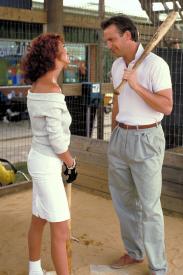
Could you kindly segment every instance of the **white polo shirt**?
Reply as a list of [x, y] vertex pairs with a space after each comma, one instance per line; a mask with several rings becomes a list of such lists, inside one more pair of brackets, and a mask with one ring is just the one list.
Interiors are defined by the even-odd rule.
[[[119, 112], [116, 117], [116, 121], [131, 125], [142, 125], [151, 124], [162, 120], [164, 114], [161, 113], [151, 108], [132, 88], [131, 88], [127, 82], [122, 91], [118, 97]], [[155, 93], [162, 90], [172, 88], [170, 72], [168, 65], [162, 58], [158, 56], [153, 53], [150, 53], [138, 68], [137, 71], [137, 78], [140, 84], [151, 92]], [[124, 71], [127, 68], [124, 59], [121, 57], [114, 61], [111, 72], [113, 84], [114, 88], [117, 88], [122, 80]], [[138, 60], [144, 50], [140, 43], [134, 59], [128, 66], [128, 68], [133, 67], [136, 60]]]

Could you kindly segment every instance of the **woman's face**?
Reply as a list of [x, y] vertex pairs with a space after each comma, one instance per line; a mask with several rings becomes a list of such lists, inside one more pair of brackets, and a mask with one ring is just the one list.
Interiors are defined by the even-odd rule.
[[65, 48], [64, 44], [60, 42], [59, 45], [59, 52], [57, 57], [58, 61], [62, 63], [63, 64], [64, 62], [64, 68], [68, 66], [67, 65], [71, 62], [70, 61], [69, 57], [67, 53], [67, 49]]

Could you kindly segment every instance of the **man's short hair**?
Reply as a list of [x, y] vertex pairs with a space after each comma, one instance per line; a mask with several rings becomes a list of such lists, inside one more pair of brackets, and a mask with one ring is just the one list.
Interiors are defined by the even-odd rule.
[[120, 34], [122, 34], [126, 31], [129, 31], [131, 34], [132, 40], [136, 42], [138, 41], [138, 32], [136, 27], [132, 20], [128, 17], [123, 15], [117, 15], [105, 20], [101, 23], [101, 28], [104, 30], [110, 26], [113, 25], [115, 25], [119, 31]]

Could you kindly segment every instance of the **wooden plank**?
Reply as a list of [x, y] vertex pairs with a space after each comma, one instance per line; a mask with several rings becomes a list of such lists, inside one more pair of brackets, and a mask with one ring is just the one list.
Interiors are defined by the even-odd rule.
[[140, 3], [143, 9], [144, 10], [145, 10], [147, 14], [149, 17], [149, 18], [154, 25], [157, 25], [159, 21], [158, 17], [156, 14], [154, 17], [154, 14], [152, 10], [152, 0], [147, 1], [145, 0], [139, 0]]
[[45, 11], [39, 10], [34, 10], [22, 9], [6, 7], [0, 7], [0, 20], [6, 20], [22, 22], [37, 23], [46, 24], [47, 22], [47, 14]]
[[176, 153], [171, 151], [167, 151], [165, 152], [164, 165], [167, 166], [168, 166], [180, 168], [182, 169], [183, 167], [183, 154], [179, 153]]
[[[64, 84], [62, 85], [62, 89], [63, 93], [67, 96], [80, 96], [82, 95], [81, 90], [81, 83], [76, 83], [78, 84]], [[26, 94], [28, 89], [30, 89], [31, 86], [29, 85], [25, 85], [21, 86], [1, 86], [1, 91], [5, 94], [6, 94], [12, 91], [12, 89], [16, 92], [22, 92]]]
[[163, 195], [165, 195], [169, 196], [173, 198], [177, 198], [182, 199], [182, 205], [183, 203], [183, 185], [178, 184], [166, 181], [163, 181], [162, 192]]
[[81, 186], [77, 184], [73, 183], [73, 187], [74, 187], [84, 192], [87, 192], [91, 194], [95, 194], [95, 195], [103, 197], [107, 199], [111, 199], [111, 196], [109, 192], [104, 192], [99, 190], [95, 190], [85, 186]]
[[[65, 96], [82, 96], [82, 84], [80, 83], [77, 83], [73, 84], [63, 84], [62, 86], [62, 90]], [[1, 91], [5, 94], [6, 94], [12, 91], [12, 89], [16, 92], [17, 90], [17, 94], [19, 92], [22, 92], [26, 94], [28, 89], [30, 89], [31, 86], [29, 85], [25, 85], [23, 86], [1, 86]], [[113, 93], [113, 88], [111, 83], [102, 83], [102, 88], [101, 93], [104, 94], [109, 93]]]
[[[138, 29], [140, 36], [146, 36], [149, 41], [153, 35], [156, 31], [157, 30], [157, 26], [155, 26], [147, 24], [141, 25], [139, 23], [138, 28]], [[178, 30], [171, 28], [168, 32], [165, 37], [167, 38], [165, 39], [176, 39], [174, 38], [179, 39], [182, 41], [182, 32]], [[148, 38], [149, 36], [149, 40]]]
[[2, 86], [0, 87], [1, 93], [2, 91], [4, 95], [6, 95], [13, 91], [14, 91], [17, 96], [21, 91], [22, 94], [26, 96], [27, 95], [27, 91], [29, 90], [31, 86], [27, 85], [22, 85], [24, 86]]
[[[91, 163], [90, 164], [82, 162], [78, 162], [78, 164], [77, 168], [80, 176], [85, 176], [91, 178], [93, 178], [93, 181], [97, 181], [98, 185], [99, 184], [104, 181], [107, 182], [108, 182], [108, 180], [107, 167], [102, 167], [95, 164]], [[177, 184], [171, 182], [163, 181], [162, 194], [165, 195], [169, 196], [173, 198], [178, 198], [183, 200], [183, 185]], [[92, 179], [90, 188], [92, 188]], [[89, 187], [89, 184], [86, 186]]]
[[170, 182], [178, 183], [183, 185], [183, 169], [175, 167], [172, 167], [164, 165], [163, 168], [162, 175], [163, 173], [163, 180], [172, 181]]
[[111, 93], [113, 94], [114, 89], [112, 83], [102, 83], [101, 86], [101, 92], [102, 94]]
[[99, 182], [101, 179], [107, 182], [108, 182], [108, 178], [107, 167], [100, 166], [95, 164], [96, 163], [88, 163], [78, 161], [77, 168], [79, 175], [83, 175], [95, 178], [97, 180], [98, 178]]
[[98, 153], [93, 153], [86, 151], [82, 151], [71, 148], [72, 155], [77, 157], [76, 158], [79, 160], [77, 161], [89, 163], [94, 163], [100, 166], [107, 167], [107, 162], [106, 155], [96, 154]]
[[64, 19], [63, 17], [64, 26], [78, 27], [83, 28], [83, 27], [87, 28], [98, 29], [100, 28], [100, 21], [98, 17], [97, 16], [93, 16], [90, 14], [85, 15], [81, 14], [72, 13], [72, 12], [70, 13], [66, 12], [68, 13], [64, 13]]
[[[77, 149], [87, 150], [87, 152], [93, 153], [97, 153], [95, 154], [90, 154], [90, 156], [91, 158], [99, 155], [102, 154], [101, 159], [100, 157], [96, 159], [97, 161], [100, 159], [105, 160], [104, 164], [107, 160], [107, 151], [108, 143], [107, 141], [91, 139], [86, 137], [72, 136], [71, 145], [71, 149], [76, 150], [77, 153]], [[165, 167], [173, 167], [183, 169], [183, 154], [178, 153], [167, 150], [165, 153], [164, 164]], [[78, 145], [78, 149], [77, 147]]]
[[32, 182], [22, 182], [18, 183], [12, 183], [14, 184], [4, 186], [0, 188], [0, 197], [6, 195], [14, 194], [15, 193], [29, 189], [32, 187]]
[[94, 178], [86, 175], [80, 175], [76, 181], [75, 180], [75, 184], [79, 185], [80, 187], [84, 187], [89, 188], [95, 191], [99, 191], [105, 193], [109, 193], [109, 191], [107, 181], [101, 179], [99, 180], [98, 178]]
[[71, 148], [79, 150], [82, 150], [99, 154], [103, 155], [102, 154], [106, 156], [107, 152], [108, 142], [103, 140], [93, 139], [85, 137], [74, 136], [73, 134], [71, 141]]
[[183, 214], [183, 201], [180, 199], [169, 197], [171, 196], [162, 195], [161, 197], [162, 207], [165, 209], [177, 212]]
[[[81, 174], [90, 176], [96, 178], [101, 179], [108, 180], [108, 167], [99, 165], [93, 162], [93, 163], [84, 162], [82, 159], [82, 162], [79, 158], [77, 168], [79, 172], [79, 176]], [[163, 188], [162, 190], [163, 194], [171, 195], [173, 197], [182, 198], [183, 200], [183, 186], [182, 182], [179, 184], [172, 181], [169, 181], [164, 179], [163, 182]]]
[[[67, 26], [74, 26], [83, 28], [84, 25], [85, 27], [86, 28], [100, 29], [100, 22], [98, 14], [98, 12], [85, 9], [64, 7], [64, 25]], [[157, 28], [157, 26], [155, 26], [149, 23], [150, 21], [145, 19], [134, 16], [135, 17], [131, 17], [138, 27], [138, 30], [140, 34], [144, 34], [150, 36], [152, 36]], [[182, 32], [178, 30], [174, 30], [169, 31], [169, 33], [165, 36], [169, 35], [177, 38], [178, 37], [182, 39]], [[142, 7], [150, 12], [148, 13], [152, 16], [156, 14], [151, 11], [152, 7], [149, 1], [145, 0], [145, 5], [142, 3], [144, 7]], [[109, 17], [115, 15], [112, 13], [106, 13], [106, 17]], [[156, 23], [160, 24], [160, 23], [158, 19]], [[144, 0], [141, 0], [141, 2], [144, 2]]]
[[[77, 180], [76, 185], [81, 189], [96, 193], [105, 196], [109, 195], [109, 192], [107, 184], [108, 180], [107, 169], [108, 165], [107, 156], [107, 150], [108, 142], [101, 140], [95, 140], [85, 137], [72, 136], [71, 149], [72, 153], [78, 157], [78, 168], [79, 176]], [[162, 204], [164, 208], [169, 210], [178, 212], [183, 214], [183, 186], [182, 182], [183, 168], [182, 161], [183, 155], [178, 153], [167, 151], [165, 154], [165, 165], [163, 168], [163, 179], [162, 194], [161, 196], [162, 200]]]
[[183, 147], [174, 147], [176, 148], [169, 149], [168, 152], [177, 153], [182, 154], [183, 156]]
[[90, 152], [100, 154], [105, 156], [107, 160], [107, 154], [108, 142], [103, 140], [93, 139], [92, 139], [89, 147], [88, 148], [88, 152]]
[[78, 84], [63, 84], [62, 87], [63, 93], [67, 96], [80, 96], [82, 95], [81, 91], [82, 85], [81, 83], [76, 83]]
[[[47, 19], [47, 12], [42, 10], [32, 10], [22, 9], [7, 7], [0, 7], [0, 19], [2, 20], [6, 20], [22, 22], [36, 23], [47, 24], [48, 20]], [[64, 26], [69, 26], [74, 27], [83, 28], [83, 25], [86, 28], [96, 29], [100, 29], [100, 21], [98, 17], [91, 14], [83, 14], [79, 14], [79, 12], [81, 13], [81, 9], [78, 10], [78, 14], [77, 13], [77, 8], [76, 11], [69, 12], [65, 12], [65, 8], [64, 11], [63, 22]], [[154, 33], [156, 29], [157, 28], [153, 26], [148, 24], [138, 24], [138, 29], [141, 36], [145, 36], [148, 38], [145, 40], [149, 40], [148, 37], [151, 37]], [[180, 39], [182, 42], [182, 32], [178, 30], [170, 30], [166, 35], [166, 39], [170, 39], [168, 38], [175, 39], [173, 38]]]
[[72, 135], [71, 139], [70, 148], [71, 148], [83, 151], [87, 151], [89, 146], [90, 146], [91, 143], [91, 139], [89, 138], [80, 136]]
[[[94, 193], [99, 194], [105, 196], [110, 196], [110, 192], [109, 191], [107, 182], [103, 180], [95, 179], [95, 178], [84, 175], [80, 175], [79, 179], [74, 183], [74, 186], [76, 186], [80, 188], [82, 190], [87, 190], [91, 193]], [[183, 202], [182, 198], [176, 198], [162, 193], [161, 197], [162, 207], [165, 209], [172, 211], [178, 212], [183, 214]]]
[[[80, 83], [76, 83], [74, 84], [64, 84], [62, 85], [63, 93], [67, 96], [81, 96], [82, 94], [81, 92], [82, 88], [82, 84]], [[112, 83], [101, 83], [101, 92], [102, 94], [111, 93], [113, 94], [113, 89], [114, 91]]]

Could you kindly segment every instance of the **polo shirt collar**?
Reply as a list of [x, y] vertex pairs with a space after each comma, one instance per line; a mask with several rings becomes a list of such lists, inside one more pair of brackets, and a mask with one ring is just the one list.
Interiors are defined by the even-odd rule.
[[132, 60], [129, 64], [129, 66], [133, 65], [140, 57], [142, 54], [144, 50], [144, 49], [141, 43], [140, 43], [138, 47], [137, 52], [136, 52], [134, 60]]

